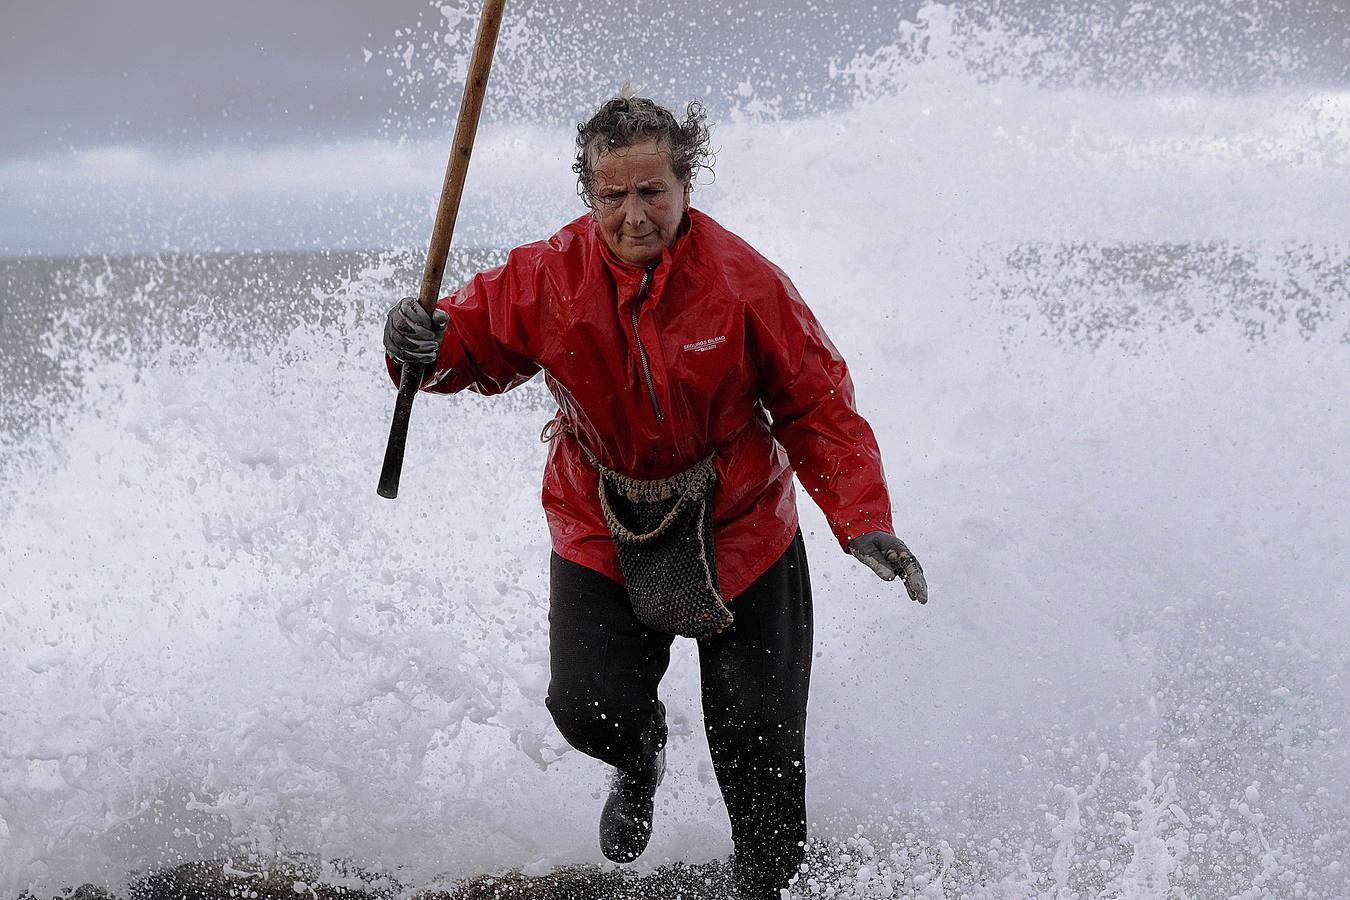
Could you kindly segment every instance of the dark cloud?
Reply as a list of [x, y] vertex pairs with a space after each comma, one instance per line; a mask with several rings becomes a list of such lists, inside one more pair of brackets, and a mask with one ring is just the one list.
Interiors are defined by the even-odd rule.
[[[443, 43], [452, 23], [424, 0], [191, 3], [145, 0], [112, 2], [9, 3], [0, 35], [0, 105], [9, 121], [0, 136], [0, 159], [59, 147], [125, 142], [175, 147], [233, 143], [251, 145], [442, 130], [453, 114], [459, 88], [430, 59], [454, 60], [457, 52]], [[675, 99], [698, 96], [716, 105], [743, 102], [746, 89], [788, 113], [831, 106], [847, 96], [849, 85], [830, 75], [831, 67], [894, 40], [898, 20], [913, 16], [918, 0], [697, 0], [681, 4], [640, 0], [559, 3], [554, 0], [510, 0], [507, 17], [522, 40], [502, 50], [490, 114], [561, 121], [578, 115], [626, 76], [637, 75], [658, 95]], [[1235, 91], [1282, 78], [1350, 87], [1350, 11], [1344, 1], [1146, 3], [1115, 0], [1010, 3], [990, 0], [958, 7], [1044, 37], [1050, 47], [1073, 51], [1032, 63], [1049, 82], [1093, 80], [1115, 87], [1155, 86], [1158, 81]], [[982, 62], [994, 76], [1004, 63], [991, 51]], [[399, 53], [413, 46], [414, 66], [406, 70]]]
[[117, 141], [145, 141], [170, 144], [310, 138], [371, 130], [395, 97], [394, 86], [384, 73], [363, 65], [361, 47], [387, 43], [394, 25], [413, 21], [426, 4], [412, 0], [388, 0], [382, 3], [259, 2], [185, 3], [168, 0], [131, 0], [125, 3], [85, 2], [21, 3], [6, 10], [0, 57], [0, 106], [13, 114], [13, 126], [0, 133], [0, 155], [61, 143], [80, 145]]

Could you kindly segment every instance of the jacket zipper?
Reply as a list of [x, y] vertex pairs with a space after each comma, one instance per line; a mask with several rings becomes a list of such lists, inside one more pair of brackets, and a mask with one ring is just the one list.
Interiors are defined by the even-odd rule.
[[640, 304], [648, 292], [653, 275], [653, 268], [646, 268], [638, 292], [631, 307], [632, 325], [638, 348], [643, 373], [657, 420], [661, 421], [663, 417], [652, 380], [649, 361], [638, 328], [638, 316]]

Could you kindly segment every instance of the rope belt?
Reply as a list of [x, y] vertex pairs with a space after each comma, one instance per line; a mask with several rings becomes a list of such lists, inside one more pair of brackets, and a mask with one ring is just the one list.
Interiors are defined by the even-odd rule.
[[604, 519], [613, 539], [632, 608], [639, 621], [657, 631], [694, 638], [714, 635], [733, 623], [733, 616], [720, 595], [713, 544], [712, 497], [718, 479], [711, 453], [690, 468], [663, 479], [644, 480], [627, 476], [603, 465], [579, 439], [573, 429], [559, 415], [546, 424], [540, 438], [547, 443], [561, 431], [571, 435], [598, 474], [597, 493]]

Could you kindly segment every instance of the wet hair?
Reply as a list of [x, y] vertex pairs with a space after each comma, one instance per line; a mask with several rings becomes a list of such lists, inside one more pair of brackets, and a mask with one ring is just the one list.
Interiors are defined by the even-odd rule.
[[632, 146], [653, 138], [669, 149], [673, 172], [682, 183], [689, 182], [699, 168], [711, 170], [709, 142], [710, 132], [705, 108], [697, 100], [688, 104], [684, 121], [680, 123], [671, 111], [647, 98], [633, 96], [627, 84], [620, 94], [603, 104], [589, 120], [577, 126], [576, 159], [572, 168], [578, 176], [578, 193], [588, 206], [593, 206], [594, 165], [604, 153]]

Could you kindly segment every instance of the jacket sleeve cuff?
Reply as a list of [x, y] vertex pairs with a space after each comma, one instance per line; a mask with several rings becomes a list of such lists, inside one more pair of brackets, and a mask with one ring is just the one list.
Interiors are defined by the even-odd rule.
[[[449, 328], [442, 340], [434, 365], [425, 366], [419, 390], [438, 390], [444, 392], [461, 389], [463, 385], [446, 387], [443, 383], [458, 369], [462, 369], [467, 357], [461, 344]], [[386, 353], [386, 367], [395, 385], [401, 384], [402, 365]]]
[[[450, 369], [440, 369], [439, 364], [435, 367], [428, 367], [424, 372], [418, 390], [427, 390], [433, 387], [450, 373]], [[397, 387], [401, 382], [403, 364], [386, 354], [386, 367], [393, 382]]]
[[893, 526], [889, 518], [855, 518], [831, 523], [831, 528], [837, 539], [842, 550], [848, 552], [849, 544], [859, 536], [875, 531], [883, 531], [894, 534]]

